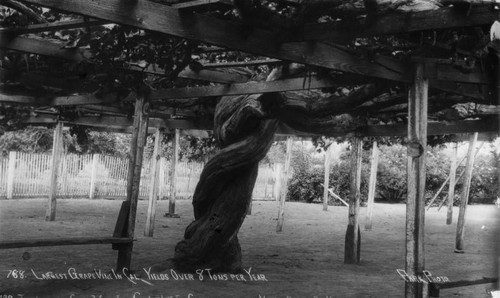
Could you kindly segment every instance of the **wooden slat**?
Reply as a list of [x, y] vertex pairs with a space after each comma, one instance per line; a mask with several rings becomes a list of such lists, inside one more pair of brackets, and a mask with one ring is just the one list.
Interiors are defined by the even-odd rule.
[[0, 249], [8, 249], [15, 248], [32, 247], [55, 246], [77, 245], [98, 244], [130, 243], [132, 243], [134, 239], [130, 238], [106, 237], [77, 237], [75, 238], [68, 238], [46, 239], [35, 239], [23, 240], [1, 241], [0, 244]]
[[228, 85], [209, 86], [195, 87], [177, 88], [157, 90], [153, 90], [150, 95], [151, 100], [160, 99], [194, 98], [199, 97], [224, 96], [235, 95], [254, 94], [275, 92], [292, 91], [326, 88], [339, 86], [343, 82], [325, 78], [312, 77], [310, 78], [299, 78], [265, 82], [239, 83]]
[[110, 23], [105, 21], [99, 20], [86, 21], [80, 20], [72, 20], [70, 21], [64, 21], [49, 23], [30, 25], [22, 27], [6, 28], [0, 28], [0, 34], [10, 34], [15, 35], [35, 33], [63, 30], [94, 26], [104, 25]]

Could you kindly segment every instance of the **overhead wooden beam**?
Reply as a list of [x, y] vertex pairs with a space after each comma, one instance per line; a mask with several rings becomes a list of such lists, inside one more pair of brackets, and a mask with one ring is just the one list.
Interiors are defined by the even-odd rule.
[[331, 24], [309, 24], [305, 26], [301, 38], [305, 40], [338, 40], [339, 38], [354, 37], [360, 37], [401, 34], [418, 31], [447, 29], [463, 27], [470, 27], [486, 25], [490, 25], [496, 20], [500, 19], [500, 11], [494, 9], [491, 5], [471, 5], [470, 9], [462, 9], [454, 7], [449, 7], [433, 10], [406, 12], [399, 11], [378, 16], [372, 16], [369, 21], [364, 24], [356, 23], [343, 23], [339, 29], [339, 25]]
[[407, 73], [397, 73], [378, 63], [374, 63], [352, 54], [322, 43], [298, 42], [282, 44], [277, 43], [280, 39], [279, 33], [254, 28], [250, 35], [244, 33], [248, 31], [248, 26], [243, 23], [237, 23], [221, 20], [214, 17], [198, 14], [180, 14], [177, 9], [149, 1], [129, 2], [124, 2], [120, 0], [108, 0], [88, 2], [84, 2], [77, 0], [22, 0], [22, 2], [34, 4], [72, 13], [84, 15], [117, 23], [176, 36], [265, 56], [333, 69], [396, 81], [411, 81]]
[[50, 23], [46, 23], [24, 26], [25, 27], [0, 28], [0, 34], [9, 34], [16, 35], [45, 32], [61, 30], [74, 29], [85, 27], [98, 26], [108, 24], [108, 22], [101, 20], [84, 21], [82, 20], [73, 20], [69, 21], [63, 21]]
[[274, 92], [293, 91], [334, 87], [346, 82], [327, 78], [310, 77], [312, 78], [299, 78], [265, 82], [239, 83], [228, 85], [206, 86], [197, 87], [175, 88], [159, 90], [153, 90], [150, 95], [151, 100], [204, 97], [237, 95], [250, 94], [269, 93]]

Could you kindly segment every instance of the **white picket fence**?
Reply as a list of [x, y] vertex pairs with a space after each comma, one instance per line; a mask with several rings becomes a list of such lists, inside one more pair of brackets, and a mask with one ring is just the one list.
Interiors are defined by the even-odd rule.
[[[92, 155], [88, 154], [84, 155], [68, 154], [63, 156], [59, 169], [57, 193], [59, 197], [74, 198], [122, 198], [126, 196], [126, 180], [128, 169], [128, 159], [96, 154]], [[15, 152], [10, 152], [7, 157], [0, 156], [0, 198], [31, 198], [48, 196], [49, 191], [50, 163], [52, 157], [47, 154], [39, 154]], [[185, 162], [178, 162], [176, 172], [176, 193], [178, 199], [188, 199], [192, 197], [203, 167], [203, 163]], [[278, 192], [279, 183], [276, 183], [281, 167], [272, 165], [260, 165], [259, 173], [253, 195], [254, 199], [269, 200], [275, 200]], [[170, 162], [164, 158], [160, 158], [160, 183], [159, 196], [163, 199], [169, 197], [170, 185]], [[146, 199], [149, 192], [151, 160], [145, 158], [141, 172], [140, 199]]]

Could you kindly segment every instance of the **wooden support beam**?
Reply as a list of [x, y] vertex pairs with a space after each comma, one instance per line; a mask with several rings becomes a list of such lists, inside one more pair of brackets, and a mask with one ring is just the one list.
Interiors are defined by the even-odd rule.
[[466, 210], [468, 202], [469, 197], [472, 174], [474, 163], [474, 149], [477, 141], [478, 133], [476, 132], [470, 138], [466, 164], [464, 182], [462, 191], [462, 195], [460, 203], [459, 213], [457, 225], [455, 252], [460, 253], [464, 253], [464, 238], [465, 218]]
[[[484, 144], [486, 142], [482, 142], [481, 144], [476, 150], [474, 157], [475, 158], [479, 152], [481, 148]], [[465, 168], [460, 175], [458, 177], [455, 182], [455, 184], [463, 177], [465, 173]], [[440, 211], [440, 210], [443, 205], [447, 200], [446, 197], [440, 204], [438, 207], [438, 211]], [[464, 156], [464, 157], [460, 163], [459, 163], [457, 167], [458, 167], [467, 156]], [[478, 137], [479, 139], [479, 136]]]
[[[415, 66], [414, 75], [414, 80], [410, 87], [409, 93], [408, 114], [408, 146], [407, 186], [406, 229], [406, 245], [405, 272], [410, 275], [415, 276], [423, 276], [424, 264], [424, 231], [425, 197], [425, 188], [426, 170], [425, 161], [427, 141], [427, 121], [428, 99], [428, 81], [424, 76], [425, 68], [424, 64], [417, 62]], [[426, 297], [424, 288], [422, 283], [405, 281], [405, 298], [421, 298]]]
[[51, 163], [48, 203], [45, 220], [47, 221], [54, 221], [56, 214], [56, 200], [58, 184], [57, 180], [59, 172], [59, 168], [63, 151], [63, 126], [62, 122], [58, 122], [54, 130]]
[[177, 167], [179, 151], [179, 145], [180, 147], [179, 140], [180, 136], [179, 129], [175, 129], [175, 133], [172, 142], [172, 146], [173, 150], [171, 159], [170, 180], [170, 185], [169, 208], [169, 212], [164, 216], [171, 217], [179, 217], [175, 213], [176, 197]]
[[[126, 201], [129, 205], [129, 209], [126, 230], [126, 238], [134, 238], [138, 198], [140, 186], [140, 180], [143, 158], [143, 152], [146, 140], [148, 125], [147, 107], [146, 100], [143, 96], [138, 96], [135, 102], [134, 124], [129, 155], [129, 166], [127, 180], [127, 196]], [[117, 270], [130, 269], [130, 265], [132, 256], [133, 243], [132, 243], [119, 247], [117, 266]]]
[[22, 27], [4, 28], [0, 28], [0, 34], [9, 34], [13, 35], [30, 34], [44, 32], [63, 30], [74, 29], [86, 27], [98, 26], [108, 24], [109, 22], [98, 20], [87, 21], [81, 20], [72, 20], [70, 21], [63, 21], [48, 23], [29, 25]]
[[154, 227], [156, 208], [158, 198], [159, 190], [158, 191], [159, 185], [160, 159], [161, 152], [160, 147], [162, 135], [161, 134], [160, 129], [156, 129], [153, 153], [151, 160], [151, 169], [150, 173], [151, 179], [150, 184], [148, 206], [145, 231], [144, 230], [144, 235], [148, 237], [152, 237], [154, 232]]
[[376, 191], [377, 173], [378, 164], [379, 156], [379, 149], [375, 140], [372, 145], [372, 152], [370, 160], [371, 164], [370, 172], [369, 185], [367, 203], [367, 210], [365, 228], [366, 231], [372, 231], [372, 221], [374, 205], [374, 200]]
[[348, 215], [348, 223], [345, 240], [345, 244], [344, 263], [349, 264], [358, 264], [360, 261], [360, 250], [361, 244], [359, 222], [359, 213], [361, 194], [360, 190], [361, 180], [362, 154], [362, 140], [359, 138], [353, 138], [351, 145], [350, 178], [349, 210]]
[[452, 153], [450, 159], [450, 172], [449, 177], [450, 177], [448, 194], [447, 215], [446, 223], [447, 225], [451, 225], [452, 224], [453, 212], [453, 205], [455, 197], [455, 184], [456, 184], [455, 180], [457, 165], [456, 160], [457, 162], [458, 143], [455, 142], [453, 148]]
[[281, 191], [282, 175], [282, 164], [278, 163], [276, 163], [274, 167], [274, 183], [273, 192], [275, 200], [276, 201], [278, 202], [280, 198]]
[[333, 143], [331, 143], [327, 148], [325, 151], [324, 162], [324, 181], [323, 186], [324, 190], [323, 195], [323, 211], [327, 211], [328, 209], [328, 202], [329, 194], [328, 192], [329, 186], [330, 166], [331, 158]]
[[177, 88], [158, 90], [153, 90], [151, 93], [151, 100], [168, 99], [191, 98], [203, 97], [222, 96], [253, 94], [277, 92], [306, 90], [332, 87], [336, 87], [344, 82], [326, 78], [311, 77], [313, 78], [301, 78], [289, 79], [265, 82], [239, 83], [228, 85], [206, 86], [195, 87]]
[[279, 203], [278, 220], [277, 225], [276, 232], [282, 232], [283, 228], [285, 209], [285, 204], [288, 188], [288, 182], [290, 174], [290, 164], [292, 152], [292, 142], [293, 140], [291, 136], [287, 137], [285, 158], [284, 169], [282, 174], [282, 178], [280, 196]]

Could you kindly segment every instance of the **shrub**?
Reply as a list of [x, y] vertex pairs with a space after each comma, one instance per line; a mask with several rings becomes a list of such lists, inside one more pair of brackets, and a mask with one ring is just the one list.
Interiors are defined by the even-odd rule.
[[[302, 160], [298, 159], [295, 165], [293, 174], [289, 182], [287, 198], [292, 201], [321, 202], [323, 197], [324, 168], [311, 166], [311, 162], [307, 163]], [[348, 199], [350, 186], [350, 165], [349, 154], [343, 154], [340, 158], [340, 162], [331, 166], [329, 180], [329, 188], [333, 188], [334, 192], [346, 201]], [[368, 190], [369, 165], [364, 163], [362, 168], [361, 183], [361, 198], [362, 202], [366, 201]], [[342, 205], [342, 203], [330, 196], [329, 201], [329, 205]]]

